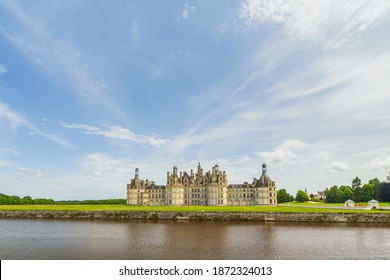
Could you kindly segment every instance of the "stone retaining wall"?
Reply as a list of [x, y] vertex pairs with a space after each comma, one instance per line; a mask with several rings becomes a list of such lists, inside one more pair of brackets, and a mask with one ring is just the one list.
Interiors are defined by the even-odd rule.
[[358, 223], [390, 223], [390, 214], [372, 213], [279, 213], [243, 212], [171, 212], [125, 211], [0, 211], [0, 218], [34, 218], [57, 219], [119, 219], [123, 220], [130, 219], [157, 220], [206, 220], [229, 221], [262, 221], [285, 222], [335, 222]]

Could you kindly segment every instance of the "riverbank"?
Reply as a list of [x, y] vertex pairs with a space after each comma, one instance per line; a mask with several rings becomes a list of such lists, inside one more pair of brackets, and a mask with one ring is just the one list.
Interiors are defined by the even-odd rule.
[[107, 219], [130, 220], [134, 219], [143, 220], [203, 220], [226, 221], [260, 221], [283, 222], [327, 222], [358, 223], [390, 223], [390, 213], [323, 213], [291, 212], [287, 213], [275, 212], [190, 212], [168, 211], [77, 211], [6, 211], [0, 210], [0, 218], [49, 219]]

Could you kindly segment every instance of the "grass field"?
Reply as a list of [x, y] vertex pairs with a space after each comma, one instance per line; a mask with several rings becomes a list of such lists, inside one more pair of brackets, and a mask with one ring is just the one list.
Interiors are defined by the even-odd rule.
[[[336, 207], [343, 207], [344, 205], [344, 203], [333, 203], [315, 202], [299, 202], [293, 201], [295, 202], [291, 202], [280, 204], [281, 205], [301, 206], [315, 206]], [[381, 202], [378, 204], [382, 207], [383, 206], [388, 206], [388, 203], [386, 202]], [[357, 204], [361, 204], [366, 206], [369, 204], [366, 202], [362, 202]]]
[[386, 213], [390, 214], [390, 210], [369, 210], [335, 209], [312, 208], [298, 207], [301, 206], [309, 206], [303, 202], [302, 204], [287, 206], [283, 206], [283, 204], [276, 206], [132, 206], [113, 204], [89, 205], [0, 205], [0, 210], [13, 211], [26, 211], [30, 210], [37, 211], [157, 211], [167, 211], [190, 212], [287, 212], [291, 213], [296, 212], [307, 212], [340, 213]]

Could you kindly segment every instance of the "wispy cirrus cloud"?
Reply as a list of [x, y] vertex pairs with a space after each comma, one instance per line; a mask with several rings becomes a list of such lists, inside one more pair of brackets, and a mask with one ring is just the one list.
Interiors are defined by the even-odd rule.
[[93, 176], [97, 177], [101, 177], [107, 174], [111, 174], [117, 172], [118, 168], [122, 167], [123, 163], [120, 159], [115, 159], [105, 154], [99, 153], [96, 153], [92, 154], [88, 154], [85, 159], [84, 163], [84, 167], [91, 172], [93, 172]]
[[350, 170], [350, 168], [349, 163], [344, 161], [345, 162], [335, 161], [328, 165], [328, 168], [329, 172], [333, 173], [342, 172]]
[[44, 177], [46, 171], [33, 169], [29, 167], [18, 167], [17, 170], [18, 173], [25, 174], [30, 174], [37, 177]]
[[12, 149], [0, 147], [0, 154], [2, 153], [6, 153], [14, 155], [16, 155], [20, 153], [19, 151]]
[[76, 129], [80, 131], [85, 134], [92, 135], [97, 135], [102, 136], [108, 138], [130, 142], [134, 143], [147, 144], [153, 146], [158, 147], [168, 142], [170, 139], [164, 139], [154, 135], [144, 136], [146, 135], [139, 135], [135, 134], [128, 129], [120, 126], [114, 125], [108, 125], [104, 128], [100, 128], [93, 126], [82, 124], [74, 124], [60, 123], [63, 127], [71, 129]]
[[14, 132], [20, 127], [25, 127], [34, 134], [38, 135], [47, 139], [53, 142], [68, 148], [73, 146], [66, 140], [56, 135], [49, 133], [44, 132], [35, 126], [23, 116], [13, 110], [9, 108], [9, 106], [5, 104], [0, 102], [0, 121], [5, 121], [10, 127]]
[[370, 169], [377, 170], [383, 169], [387, 170], [390, 169], [390, 155], [385, 153], [382, 153], [369, 161], [368, 165]]
[[301, 0], [297, 1], [281, 0], [272, 1], [262, 0], [247, 0], [242, 2], [239, 14], [240, 21], [243, 28], [255, 28], [263, 24], [280, 24], [289, 35], [304, 39], [309, 39], [316, 43], [320, 43], [327, 48], [337, 48], [345, 44], [353, 42], [359, 34], [363, 33], [387, 18], [390, 13], [390, 3], [385, 0], [360, 0], [340, 1], [336, 0], [328, 1], [319, 1]]
[[[60, 36], [52, 31], [43, 17], [37, 17], [30, 11], [16, 1], [1, 1], [0, 6], [7, 11], [14, 24], [5, 25], [5, 24], [0, 25], [0, 32], [14, 45], [32, 61], [44, 69], [49, 74], [53, 76], [58, 80], [67, 82], [73, 89], [74, 94], [78, 95], [88, 100], [90, 104], [97, 104], [104, 107], [113, 113], [122, 116], [123, 114], [114, 103], [111, 97], [112, 93], [107, 81], [94, 69], [81, 51], [77, 49], [77, 44], [64, 36]], [[131, 30], [135, 41], [138, 37], [138, 26], [135, 24]]]
[[299, 154], [298, 156], [299, 151], [307, 146], [307, 144], [299, 140], [287, 140], [277, 147], [272, 151], [264, 152], [258, 152], [257, 155], [265, 161], [271, 164], [278, 165], [289, 163], [293, 160], [299, 158]]
[[132, 23], [131, 28], [131, 37], [133, 45], [134, 46], [138, 45], [139, 40], [140, 36], [141, 35], [138, 21], [134, 20]]
[[183, 9], [181, 13], [181, 19], [186, 20], [188, 20], [192, 14], [194, 14], [196, 11], [196, 7], [193, 5], [191, 5], [187, 2], [186, 2]]
[[8, 67], [7, 69], [6, 65], [2, 64], [0, 64], [0, 75], [4, 74], [8, 72]]

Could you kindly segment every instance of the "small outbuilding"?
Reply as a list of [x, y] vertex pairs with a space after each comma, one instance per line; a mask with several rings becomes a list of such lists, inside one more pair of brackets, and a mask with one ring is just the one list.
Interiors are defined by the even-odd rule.
[[377, 209], [379, 206], [379, 202], [373, 199], [369, 201], [368, 204], [369, 208], [373, 209]]
[[349, 200], [345, 201], [345, 207], [354, 207], [355, 205], [354, 201], [351, 200], [351, 199], [347, 199]]

